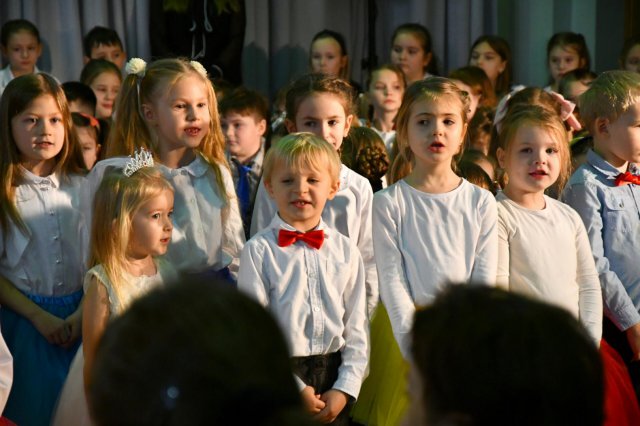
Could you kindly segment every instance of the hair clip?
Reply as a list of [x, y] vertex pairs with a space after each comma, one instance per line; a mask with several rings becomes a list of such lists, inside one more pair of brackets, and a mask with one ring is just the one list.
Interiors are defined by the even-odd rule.
[[561, 119], [566, 122], [574, 131], [579, 131], [583, 128], [580, 123], [577, 119], [573, 113], [576, 106], [575, 103], [565, 99], [561, 94], [551, 90], [546, 91], [553, 96], [560, 104], [561, 108]]
[[193, 60], [191, 60], [190, 63], [193, 68], [202, 76], [205, 78], [207, 78], [207, 72], [205, 68], [200, 62]]
[[89, 125], [98, 129], [99, 130], [100, 129], [100, 125], [98, 119], [93, 116], [85, 113], [79, 112], [78, 114], [83, 117], [89, 121]]
[[127, 63], [125, 67], [125, 72], [128, 74], [134, 74], [142, 79], [145, 75], [146, 71], [146, 63], [143, 59], [139, 58], [131, 58]]
[[153, 157], [150, 152], [142, 148], [138, 149], [140, 150], [136, 150], [134, 157], [130, 156], [124, 168], [123, 173], [126, 177], [131, 177], [134, 173], [142, 168], [147, 167], [154, 167], [154, 162]]

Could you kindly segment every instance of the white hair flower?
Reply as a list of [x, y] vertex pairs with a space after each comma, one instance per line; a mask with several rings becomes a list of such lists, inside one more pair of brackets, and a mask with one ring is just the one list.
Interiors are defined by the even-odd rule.
[[190, 62], [191, 66], [201, 75], [205, 78], [207, 78], [207, 72], [205, 68], [200, 62], [193, 60], [191, 61]]
[[131, 58], [127, 63], [125, 67], [126, 74], [134, 74], [140, 77], [144, 77], [146, 70], [146, 63], [143, 59], [139, 58]]

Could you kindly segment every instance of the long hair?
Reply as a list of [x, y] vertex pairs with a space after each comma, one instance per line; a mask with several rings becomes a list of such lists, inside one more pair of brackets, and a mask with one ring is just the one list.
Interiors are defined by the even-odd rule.
[[130, 242], [133, 217], [143, 204], [156, 197], [165, 191], [173, 191], [171, 184], [164, 178], [159, 170], [148, 166], [137, 171], [129, 177], [125, 176], [121, 169], [113, 169], [105, 175], [96, 193], [94, 201], [94, 212], [91, 233], [90, 257], [88, 266], [102, 265], [113, 286], [117, 295], [126, 281], [126, 259], [125, 255]]
[[53, 173], [59, 172], [65, 181], [69, 174], [83, 174], [84, 164], [72, 126], [71, 118], [65, 95], [61, 87], [52, 76], [44, 73], [24, 75], [13, 79], [6, 87], [2, 95], [0, 103], [0, 179], [2, 183], [0, 193], [0, 224], [5, 237], [12, 223], [19, 227], [22, 231], [26, 231], [25, 225], [15, 205], [15, 190], [23, 178], [20, 166], [20, 153], [13, 135], [11, 122], [14, 118], [25, 110], [37, 97], [49, 95], [53, 97], [61, 113], [65, 134], [62, 149], [55, 158], [56, 162]]
[[434, 75], [438, 75], [437, 59], [433, 51], [431, 34], [426, 27], [418, 23], [406, 23], [397, 27], [393, 32], [391, 40], [392, 45], [397, 36], [404, 33], [413, 35], [420, 43], [425, 55], [431, 54], [431, 58], [428, 64], [424, 67], [424, 71]]
[[[327, 29], [325, 29], [314, 35], [311, 43], [311, 47], [318, 40], [325, 39], [332, 39], [339, 45], [341, 52], [340, 52], [342, 57], [346, 57], [346, 61], [345, 66], [341, 67], [338, 77], [348, 81], [350, 80], [350, 64], [349, 57], [347, 51], [346, 42], [344, 37], [341, 33]], [[311, 65], [311, 48], [310, 49], [310, 57], [309, 61]]]
[[473, 95], [480, 95], [480, 100], [477, 106], [481, 106], [495, 108], [497, 104], [497, 100], [494, 89], [489, 78], [481, 68], [474, 66], [466, 66], [450, 72], [449, 78], [460, 81], [469, 86], [474, 91]]
[[471, 53], [475, 47], [484, 42], [486, 42], [501, 58], [505, 63], [505, 69], [498, 77], [496, 82], [495, 91], [498, 98], [508, 93], [511, 85], [512, 71], [512, 63], [511, 65], [512, 58], [510, 46], [506, 40], [501, 37], [493, 35], [482, 35], [473, 44], [470, 51]]
[[147, 66], [144, 76], [129, 74], [124, 80], [116, 101], [116, 116], [115, 121], [110, 131], [106, 157], [132, 155], [136, 149], [141, 148], [147, 149], [157, 156], [159, 151], [157, 135], [147, 124], [142, 114], [142, 104], [149, 104], [166, 94], [179, 80], [188, 76], [195, 76], [205, 84], [210, 120], [208, 131], [197, 150], [212, 168], [215, 174], [218, 188], [223, 199], [228, 200], [231, 195], [226, 193], [220, 167], [228, 167], [224, 152], [224, 139], [221, 129], [216, 98], [213, 87], [208, 78], [200, 73], [189, 60], [178, 58], [170, 58], [155, 61]]

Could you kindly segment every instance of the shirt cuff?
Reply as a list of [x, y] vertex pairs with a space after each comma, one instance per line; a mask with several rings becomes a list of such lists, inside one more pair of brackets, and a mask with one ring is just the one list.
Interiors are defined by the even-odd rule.
[[610, 318], [614, 323], [620, 330], [624, 331], [637, 324], [640, 323], [640, 312], [634, 309], [629, 309], [625, 310], [619, 310], [612, 313], [612, 317]]

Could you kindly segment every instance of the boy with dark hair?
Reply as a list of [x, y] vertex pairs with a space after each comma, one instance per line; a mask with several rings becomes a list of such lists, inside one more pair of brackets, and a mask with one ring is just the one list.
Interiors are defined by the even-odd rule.
[[70, 81], [62, 84], [62, 87], [68, 102], [70, 112], [77, 112], [89, 115], [95, 117], [96, 109], [97, 99], [93, 91], [89, 86], [77, 81]]
[[116, 31], [106, 27], [96, 26], [87, 33], [83, 39], [84, 63], [88, 63], [92, 59], [106, 59], [116, 64], [120, 70], [122, 69], [127, 58], [122, 42]]

